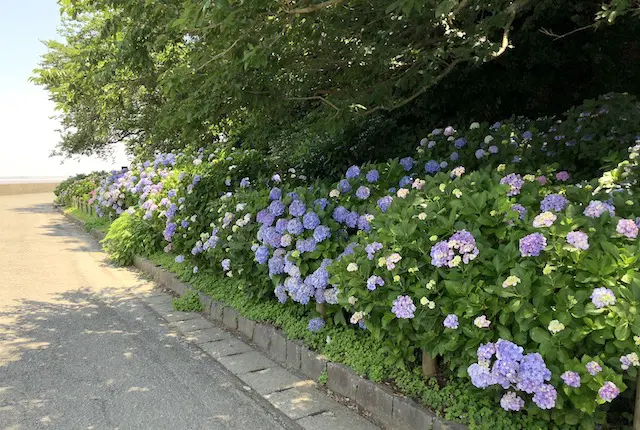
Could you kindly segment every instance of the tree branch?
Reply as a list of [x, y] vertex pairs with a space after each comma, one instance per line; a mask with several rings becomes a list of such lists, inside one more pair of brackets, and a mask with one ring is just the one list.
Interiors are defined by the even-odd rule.
[[510, 15], [508, 21], [504, 27], [502, 40], [501, 47], [496, 51], [491, 54], [495, 58], [500, 56], [506, 51], [509, 46], [510, 42], [509, 37], [511, 26], [516, 17], [518, 12], [530, 1], [528, 0], [520, 0], [513, 3], [507, 10]]
[[593, 24], [586, 25], [575, 29], [569, 32], [559, 35], [550, 30], [545, 29], [543, 28], [539, 30], [542, 33], [548, 36], [550, 36], [554, 38], [554, 40], [558, 40], [565, 37], [581, 31], [587, 30], [587, 29], [596, 27], [597, 23], [591, 23]]
[[337, 106], [321, 96], [312, 96], [308, 97], [287, 97], [285, 98], [286, 100], [299, 101], [318, 100], [328, 105], [337, 111], [339, 111], [339, 109]]
[[332, 6], [337, 5], [343, 2], [345, 0], [328, 0], [323, 2], [312, 5], [307, 7], [299, 8], [295, 9], [285, 10], [285, 13], [292, 14], [303, 14], [310, 13]]
[[449, 64], [446, 69], [432, 80], [429, 84], [422, 87], [415, 93], [409, 97], [394, 105], [389, 108], [383, 106], [379, 106], [365, 112], [364, 115], [370, 115], [378, 110], [382, 110], [391, 111], [401, 107], [409, 103], [414, 100], [418, 97], [423, 94], [429, 89], [437, 84], [445, 77], [454, 70], [455, 66], [464, 60], [456, 59]]
[[223, 51], [215, 55], [204, 63], [194, 70], [194, 72], [196, 72], [200, 70], [213, 61], [227, 54], [230, 50], [234, 48], [236, 44], [240, 41], [240, 37], [233, 42], [233, 44]]

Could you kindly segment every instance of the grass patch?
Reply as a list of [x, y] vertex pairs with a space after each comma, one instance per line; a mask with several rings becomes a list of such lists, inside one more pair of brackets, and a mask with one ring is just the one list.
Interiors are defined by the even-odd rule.
[[199, 297], [197, 292], [190, 290], [185, 293], [181, 298], [174, 299], [172, 303], [175, 310], [179, 311], [188, 312], [202, 312], [203, 308], [203, 305]]
[[89, 230], [95, 229], [104, 233], [108, 231], [111, 223], [108, 218], [101, 218], [91, 215], [87, 214], [81, 210], [76, 208], [69, 208], [64, 209], [64, 214], [69, 214], [80, 220], [84, 223], [84, 227], [86, 231], [91, 231]]

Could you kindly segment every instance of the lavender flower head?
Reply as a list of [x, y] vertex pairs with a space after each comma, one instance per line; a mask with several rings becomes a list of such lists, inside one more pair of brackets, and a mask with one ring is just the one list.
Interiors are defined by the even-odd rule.
[[379, 286], [383, 286], [385, 283], [383, 279], [379, 276], [375, 275], [373, 275], [368, 278], [367, 282], [367, 286], [368, 290], [373, 291]]
[[270, 195], [270, 200], [277, 200], [281, 199], [282, 195], [282, 191], [277, 187], [275, 187], [271, 189], [270, 192], [269, 197]]
[[592, 361], [588, 363], [585, 365], [587, 371], [590, 375], [594, 376], [603, 370], [599, 363], [595, 362], [596, 361]]
[[343, 193], [347, 193], [350, 192], [351, 188], [351, 186], [348, 180], [346, 179], [342, 179], [344, 180], [339, 181], [337, 187], [338, 190]]
[[448, 314], [444, 321], [443, 322], [443, 326], [446, 328], [452, 329], [456, 329], [459, 327], [459, 323], [458, 318], [455, 314]]
[[374, 259], [373, 258], [375, 253], [383, 248], [382, 244], [378, 242], [374, 242], [365, 246], [365, 250], [367, 254], [367, 258], [370, 260]]
[[383, 213], [387, 213], [386, 212], [390, 206], [393, 200], [394, 199], [390, 196], [385, 196], [381, 198], [377, 201], [378, 208], [379, 207]]
[[500, 399], [500, 404], [503, 409], [507, 411], [520, 411], [524, 406], [524, 400], [518, 396], [515, 392], [508, 392]]
[[380, 176], [377, 170], [374, 169], [374, 170], [369, 171], [366, 175], [366, 180], [370, 183], [374, 183], [378, 181]]
[[183, 255], [179, 255], [175, 257], [175, 262], [180, 263], [184, 262], [185, 259]]
[[537, 406], [542, 409], [550, 409], [554, 408], [556, 403], [557, 393], [555, 389], [552, 385], [546, 384], [538, 388], [535, 393], [532, 399]]
[[566, 181], [569, 179], [569, 173], [566, 171], [561, 171], [556, 174], [556, 178], [557, 180], [565, 182]]
[[541, 211], [550, 211], [559, 212], [563, 210], [567, 206], [569, 202], [565, 197], [559, 194], [549, 194], [542, 200], [541, 205]]
[[580, 376], [577, 372], [571, 371], [565, 371], [561, 376], [561, 378], [567, 386], [575, 388], [579, 388], [581, 384], [581, 380]]
[[425, 169], [426, 173], [433, 174], [439, 172], [441, 168], [439, 163], [435, 160], [429, 160], [425, 165]]
[[315, 212], [308, 212], [304, 215], [303, 220], [304, 229], [313, 230], [320, 225], [320, 220], [318, 216]]
[[607, 288], [602, 287], [594, 289], [594, 290], [591, 296], [591, 300], [595, 307], [599, 309], [613, 305], [616, 303], [616, 298], [613, 292]]
[[530, 256], [539, 256], [541, 251], [546, 247], [547, 243], [545, 236], [540, 233], [532, 233], [520, 239], [519, 243], [519, 247], [521, 254], [521, 256], [525, 257]]
[[513, 204], [510, 209], [511, 210], [517, 212], [519, 215], [520, 220], [523, 220], [526, 215], [527, 211], [527, 209], [523, 206], [520, 204]]
[[230, 268], [231, 262], [229, 258], [222, 260], [221, 265], [224, 271], [228, 271]]
[[617, 232], [627, 237], [627, 238], [634, 239], [638, 237], [639, 229], [637, 224], [633, 220], [629, 219], [619, 219], [616, 229]]
[[393, 302], [392, 311], [396, 316], [398, 318], [405, 319], [409, 319], [413, 318], [416, 308], [410, 296], [398, 296]]
[[608, 212], [611, 216], [615, 216], [615, 210], [614, 206], [608, 203], [596, 200], [594, 200], [589, 202], [583, 213], [586, 216], [592, 218], [599, 218], [603, 213]]
[[612, 382], [606, 381], [603, 386], [599, 389], [598, 394], [600, 398], [606, 402], [610, 402], [616, 398], [619, 395], [620, 391], [616, 385]]
[[567, 235], [567, 242], [574, 247], [581, 250], [585, 250], [589, 249], [588, 235], [583, 232], [577, 231], [573, 232], [569, 232]]
[[299, 200], [295, 200], [290, 204], [289, 208], [289, 212], [292, 216], [296, 217], [300, 217], [304, 215], [306, 211], [306, 207], [304, 203]]
[[500, 179], [500, 184], [506, 185], [510, 185], [510, 190], [507, 194], [507, 196], [514, 196], [520, 194], [522, 186], [524, 185], [524, 181], [519, 174], [512, 173]]

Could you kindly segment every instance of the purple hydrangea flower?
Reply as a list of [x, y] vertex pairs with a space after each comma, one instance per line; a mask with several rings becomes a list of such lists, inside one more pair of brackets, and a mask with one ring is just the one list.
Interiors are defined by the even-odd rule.
[[231, 262], [229, 258], [222, 260], [221, 265], [224, 271], [229, 271]]
[[542, 201], [540, 206], [542, 211], [552, 211], [559, 212], [563, 210], [567, 206], [569, 202], [565, 197], [559, 194], [550, 194], [545, 197]]
[[412, 183], [412, 178], [409, 176], [405, 176], [400, 179], [398, 187], [402, 188], [411, 183]]
[[365, 250], [367, 254], [367, 258], [370, 260], [374, 259], [373, 258], [375, 253], [383, 248], [382, 244], [378, 242], [374, 242], [365, 246]]
[[405, 319], [409, 319], [413, 318], [416, 308], [410, 296], [398, 296], [393, 302], [392, 311], [396, 316], [398, 318]]
[[450, 161], [457, 161], [459, 158], [459, 156], [458, 152], [452, 152], [450, 156]]
[[373, 169], [375, 170], [370, 170], [366, 175], [366, 180], [370, 183], [374, 183], [378, 181], [380, 176], [377, 170]]
[[328, 203], [328, 199], [324, 198], [318, 198], [320, 199], [316, 199], [313, 204], [314, 207], [320, 207], [321, 210], [323, 210], [327, 207]]
[[245, 188], [249, 186], [250, 186], [250, 181], [248, 177], [244, 177], [246, 178], [242, 178], [240, 182], [240, 186], [241, 188]]
[[[460, 149], [467, 145], [467, 140], [463, 137], [460, 137], [454, 141], [454, 144], [455, 148]], [[453, 161], [455, 161], [454, 159]]]
[[517, 396], [515, 392], [508, 392], [500, 399], [500, 404], [503, 409], [507, 411], [520, 411], [524, 406], [524, 400], [518, 396]]
[[603, 370], [599, 363], [595, 362], [596, 361], [592, 361], [588, 363], [585, 365], [587, 371], [590, 375], [594, 376]]
[[616, 229], [617, 232], [627, 237], [627, 238], [634, 239], [638, 237], [639, 229], [635, 222], [630, 219], [619, 219]]
[[371, 231], [370, 230], [370, 226], [369, 222], [368, 217], [367, 215], [362, 215], [358, 217], [357, 226], [358, 229], [367, 232]]
[[481, 148], [475, 151], [475, 156], [478, 160], [479, 159], [483, 158], [486, 154], [486, 152], [484, 151], [485, 150]]
[[[378, 287], [376, 286], [383, 286], [385, 283], [383, 279], [379, 276], [375, 275], [373, 275], [368, 278], [367, 282], [367, 286], [368, 290], [373, 291]], [[414, 309], [415, 311], [415, 307], [414, 305]]]
[[529, 140], [532, 139], [533, 135], [531, 131], [525, 131], [522, 136], [525, 140]]
[[425, 165], [425, 171], [430, 174], [434, 174], [440, 171], [440, 164], [435, 160], [429, 160]]
[[180, 263], [184, 262], [185, 259], [183, 255], [179, 255], [175, 257], [175, 262]]
[[370, 190], [368, 187], [364, 186], [360, 186], [356, 191], [356, 197], [357, 197], [362, 200], [363, 200], [367, 199], [370, 195]]
[[359, 167], [354, 165], [354, 166], [349, 167], [345, 175], [347, 179], [351, 179], [356, 178], [360, 175], [360, 169]]
[[304, 203], [299, 200], [295, 200], [290, 204], [289, 208], [289, 212], [292, 216], [296, 217], [300, 217], [304, 215], [306, 211], [306, 207]]
[[313, 237], [317, 243], [320, 243], [331, 236], [331, 232], [328, 226], [320, 225], [319, 226], [315, 228], [313, 233]]
[[591, 300], [595, 307], [599, 309], [612, 305], [616, 304], [616, 298], [612, 290], [607, 288], [601, 287], [599, 288], [595, 288], [591, 296]]
[[520, 239], [519, 243], [519, 247], [521, 254], [521, 256], [525, 257], [530, 256], [539, 256], [541, 251], [546, 247], [547, 243], [545, 236], [540, 233], [532, 233]]
[[530, 394], [534, 392], [547, 381], [551, 380], [551, 373], [548, 369], [542, 357], [539, 353], [531, 353], [523, 356], [520, 362], [520, 366], [518, 370], [518, 380], [516, 385], [517, 389]]
[[499, 152], [499, 148], [495, 145], [491, 145], [490, 147], [489, 145], [488, 151], [492, 154], [497, 154]]
[[256, 221], [266, 227], [268, 227], [272, 225], [275, 219], [275, 216], [268, 210], [260, 210], [256, 215]]
[[609, 212], [610, 215], [613, 216], [615, 215], [615, 210], [614, 206], [608, 203], [596, 200], [594, 200], [589, 202], [583, 213], [586, 216], [592, 218], [597, 218], [601, 216], [605, 212]]
[[496, 351], [495, 344], [491, 343], [486, 343], [488, 344], [481, 344], [478, 348], [477, 352], [478, 360], [481, 361], [488, 361], [495, 355]]
[[561, 171], [556, 174], [556, 179], [563, 182], [569, 180], [569, 173], [565, 171]]
[[414, 164], [414, 162], [413, 158], [409, 157], [404, 157], [406, 158], [402, 158], [399, 163], [403, 167], [405, 171], [407, 171], [411, 170]]
[[287, 230], [288, 222], [290, 222], [286, 219], [282, 218], [280, 220], [279, 218], [275, 225], [275, 231], [280, 234], [284, 234]]
[[585, 250], [589, 249], [588, 235], [584, 233], [579, 231], [569, 232], [567, 235], [567, 242], [571, 245], [578, 249]]
[[519, 215], [520, 220], [522, 220], [525, 218], [527, 211], [527, 209], [523, 206], [520, 204], [515, 204], [511, 206], [510, 210], [517, 212]]
[[275, 255], [268, 260], [269, 275], [271, 276], [278, 275], [284, 273], [285, 260], [282, 256]]
[[548, 384], [544, 384], [536, 390], [532, 400], [539, 408], [544, 409], [551, 409], [555, 407], [556, 400], [557, 396], [557, 392], [553, 386]]
[[614, 399], [619, 395], [620, 391], [616, 385], [612, 382], [606, 381], [603, 386], [599, 389], [598, 394], [600, 398], [606, 402], [610, 402]]
[[581, 384], [581, 380], [580, 376], [577, 372], [571, 371], [565, 371], [561, 376], [561, 378], [567, 386], [575, 388], [579, 388]]
[[468, 367], [467, 371], [471, 379], [473, 385], [478, 388], [483, 388], [483, 389], [495, 384], [496, 380], [489, 367], [489, 362], [482, 362], [480, 363], [474, 363]]
[[344, 223], [350, 228], [356, 228], [358, 223], [359, 217], [358, 213], [354, 211], [350, 212], [346, 215]]
[[512, 173], [500, 179], [500, 184], [508, 185], [511, 187], [509, 193], [508, 191], [507, 196], [514, 196], [520, 194], [522, 186], [524, 185], [524, 181], [519, 174]]
[[307, 252], [311, 252], [315, 251], [316, 247], [316, 242], [314, 238], [310, 238], [308, 239], [298, 239], [296, 243], [296, 249], [301, 253]]
[[454, 252], [450, 249], [447, 241], [441, 241], [436, 244], [432, 247], [430, 252], [431, 260], [431, 264], [437, 267], [442, 267], [448, 264], [452, 260], [454, 256]]
[[450, 329], [456, 329], [459, 327], [459, 323], [458, 318], [455, 314], [448, 314], [443, 323], [443, 326]]
[[377, 201], [378, 208], [379, 207], [383, 213], [387, 213], [386, 212], [390, 206], [393, 200], [394, 199], [390, 196], [385, 196], [381, 198]]
[[305, 229], [312, 230], [316, 228], [316, 227], [320, 225], [320, 220], [318, 216], [315, 212], [308, 212], [304, 215], [303, 220], [303, 224]]
[[308, 330], [311, 332], [317, 332], [321, 330], [325, 325], [325, 321], [321, 318], [314, 318], [309, 321], [308, 326]]

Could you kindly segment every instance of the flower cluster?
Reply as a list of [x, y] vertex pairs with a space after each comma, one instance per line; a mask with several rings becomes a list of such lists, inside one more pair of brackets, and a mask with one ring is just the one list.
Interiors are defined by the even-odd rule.
[[431, 264], [437, 267], [448, 267], [450, 268], [457, 267], [462, 263], [467, 264], [478, 256], [479, 252], [474, 238], [472, 234], [464, 229], [453, 234], [449, 240], [439, 242], [432, 247], [430, 252], [431, 260]]

